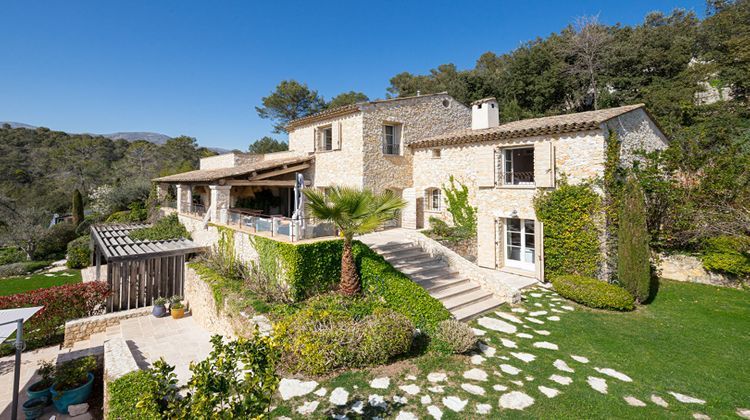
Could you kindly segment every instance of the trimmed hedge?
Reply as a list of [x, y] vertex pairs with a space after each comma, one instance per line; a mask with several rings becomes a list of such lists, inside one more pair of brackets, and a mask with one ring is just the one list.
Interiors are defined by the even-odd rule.
[[574, 275], [555, 276], [551, 281], [556, 291], [562, 296], [586, 306], [593, 308], [623, 311], [629, 311], [634, 309], [634, 297], [626, 290], [621, 287], [599, 280], [587, 277]]
[[66, 262], [67, 267], [76, 269], [88, 267], [90, 264], [90, 243], [91, 239], [89, 234], [78, 238], [68, 243], [67, 247]]
[[[52, 344], [62, 341], [62, 329], [67, 321], [74, 319], [86, 317], [101, 313], [105, 302], [110, 293], [106, 284], [101, 282], [91, 282], [87, 283], [76, 283], [42, 289], [6, 296], [0, 296], [0, 309], [7, 309], [37, 306], [45, 306], [40, 311], [27, 321], [24, 333], [29, 349]], [[0, 353], [6, 353], [4, 348]]]
[[701, 258], [703, 265], [706, 270], [719, 272], [744, 279], [750, 278], [750, 237], [742, 236], [733, 237], [731, 236], [720, 236], [705, 240], [702, 246], [702, 253]]
[[152, 419], [157, 420], [162, 419], [161, 408], [157, 399], [160, 389], [160, 385], [149, 370], [138, 370], [126, 374], [108, 384], [109, 405], [108, 418], [124, 420]]

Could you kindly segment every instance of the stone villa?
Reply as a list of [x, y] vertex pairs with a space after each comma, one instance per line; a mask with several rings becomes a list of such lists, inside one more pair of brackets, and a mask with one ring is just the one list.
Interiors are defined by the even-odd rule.
[[[325, 188], [341, 185], [372, 189], [376, 192], [390, 190], [407, 200], [407, 206], [390, 227], [400, 227], [400, 232], [428, 227], [430, 216], [450, 221], [440, 189], [452, 175], [470, 188], [470, 200], [478, 210], [477, 268], [481, 273], [469, 277], [493, 276], [490, 271], [539, 280], [543, 279], [542, 225], [536, 220], [532, 202], [539, 189], [552, 189], [563, 174], [573, 183], [604, 176], [606, 141], [611, 131], [615, 131], [622, 145], [621, 160], [628, 165], [638, 150], [650, 151], [667, 147], [667, 140], [642, 104], [500, 124], [498, 105], [494, 98], [479, 100], [468, 107], [445, 93], [427, 95], [364, 102], [325, 111], [289, 122], [289, 151], [262, 155], [231, 153], [202, 159], [198, 170], [156, 179], [161, 196], [165, 197], [170, 184], [176, 193], [175, 209], [199, 242], [215, 242], [215, 233], [209, 234], [208, 222], [233, 227], [239, 230], [294, 241], [333, 235], [332, 228], [306, 218], [301, 188]], [[255, 258], [246, 243], [239, 252], [245, 258]]]

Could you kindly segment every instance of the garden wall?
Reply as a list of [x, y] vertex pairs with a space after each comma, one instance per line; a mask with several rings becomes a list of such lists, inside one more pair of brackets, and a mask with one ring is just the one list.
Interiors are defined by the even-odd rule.
[[109, 401], [108, 384], [129, 373], [140, 369], [125, 340], [120, 337], [113, 337], [105, 341], [104, 346], [104, 363], [103, 385], [104, 391], [102, 408], [105, 420], [108, 417]]
[[72, 347], [76, 342], [86, 340], [94, 334], [106, 331], [107, 327], [118, 325], [121, 321], [126, 319], [148, 315], [151, 313], [153, 306], [146, 307], [94, 316], [72, 320], [65, 323], [65, 327], [63, 347], [65, 348]]
[[739, 283], [733, 281], [722, 274], [710, 272], [704, 269], [703, 264], [700, 259], [694, 256], [681, 254], [674, 254], [670, 255], [660, 255], [657, 268], [660, 277], [678, 281], [712, 285], [737, 287]]
[[224, 312], [218, 308], [210, 285], [203, 281], [193, 268], [186, 266], [185, 277], [185, 299], [194, 321], [203, 328], [214, 333], [232, 337], [236, 336], [234, 327], [228, 317], [224, 316]]

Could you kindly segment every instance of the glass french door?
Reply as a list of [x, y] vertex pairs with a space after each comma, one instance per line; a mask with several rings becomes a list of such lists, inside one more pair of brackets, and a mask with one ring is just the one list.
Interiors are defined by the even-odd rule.
[[531, 271], [535, 271], [535, 240], [534, 221], [529, 219], [507, 218], [505, 225], [505, 265], [511, 267]]

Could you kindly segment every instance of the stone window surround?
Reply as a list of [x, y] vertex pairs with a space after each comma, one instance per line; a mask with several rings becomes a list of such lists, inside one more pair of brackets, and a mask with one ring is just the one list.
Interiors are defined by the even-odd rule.
[[[403, 157], [404, 155], [405, 144], [404, 140], [406, 131], [406, 126], [403, 122], [394, 120], [385, 120], [381, 122], [382, 129], [381, 148], [381, 152], [382, 156], [387, 157]], [[396, 142], [398, 149], [398, 153], [385, 153], [384, 149], [385, 147], [385, 127], [387, 126], [399, 127], [399, 137]]]
[[[314, 149], [316, 153], [322, 153], [336, 151], [341, 150], [334, 148], [333, 133], [333, 124], [327, 124], [319, 126], [314, 129], [314, 139], [315, 145]], [[331, 130], [331, 148], [329, 149], [324, 146], [326, 146], [324, 137], [326, 130]]]
[[497, 169], [496, 173], [495, 186], [496, 189], [511, 189], [528, 190], [537, 188], [535, 184], [505, 184], [505, 151], [511, 149], [518, 149], [531, 148], [533, 151], [535, 142], [524, 142], [524, 143], [509, 145], [502, 145], [495, 148], [496, 154], [495, 158], [496, 160], [495, 164]]
[[[443, 209], [443, 201], [442, 192], [439, 187], [430, 187], [425, 190], [424, 211], [431, 213], [441, 213]], [[438, 195], [439, 207], [436, 208], [432, 205], [435, 191]]]

